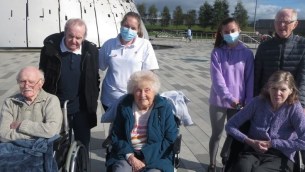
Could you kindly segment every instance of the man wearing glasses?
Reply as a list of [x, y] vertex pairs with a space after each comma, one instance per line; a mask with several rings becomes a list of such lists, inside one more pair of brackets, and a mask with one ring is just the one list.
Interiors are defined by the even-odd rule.
[[29, 66], [20, 70], [17, 76], [17, 82], [19, 86], [20, 93], [6, 99], [2, 108], [0, 115], [0, 142], [9, 142], [14, 140], [23, 139], [34, 139], [35, 137], [50, 138], [59, 133], [62, 125], [62, 118], [63, 120], [62, 112], [60, 107], [60, 103], [57, 97], [44, 91], [42, 88], [44, 81], [44, 76], [42, 72], [36, 67]]
[[[271, 39], [260, 44], [257, 51], [255, 58], [254, 79], [254, 95], [258, 95], [272, 73], [278, 70], [282, 70], [291, 72], [294, 77], [297, 86], [299, 90], [299, 99], [305, 112], [305, 40], [303, 37], [293, 34], [293, 30], [297, 27], [298, 23], [297, 18], [297, 14], [296, 10], [288, 8], [284, 8], [277, 12], [274, 23], [275, 31], [276, 32], [275, 37]], [[305, 151], [301, 151], [303, 161], [305, 161]]]
[[293, 34], [293, 30], [297, 27], [298, 23], [297, 18], [297, 12], [293, 9], [288, 8], [284, 8], [277, 12], [274, 23], [275, 31], [275, 37], [271, 39], [260, 44], [257, 50], [255, 58], [254, 79], [254, 94], [258, 95], [272, 73], [278, 70], [288, 71], [292, 73], [297, 84], [299, 91], [300, 100], [303, 108], [305, 108], [305, 40], [303, 37]]

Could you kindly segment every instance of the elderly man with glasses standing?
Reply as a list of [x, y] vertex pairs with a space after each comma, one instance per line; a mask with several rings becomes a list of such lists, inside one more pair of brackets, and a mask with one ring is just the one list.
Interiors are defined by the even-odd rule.
[[274, 23], [275, 31], [276, 32], [275, 37], [271, 39], [260, 44], [257, 50], [255, 58], [254, 89], [254, 94], [257, 95], [260, 93], [261, 89], [267, 81], [273, 72], [280, 70], [288, 71], [292, 73], [296, 82], [297, 86], [299, 90], [299, 96], [303, 109], [305, 109], [305, 40], [303, 37], [293, 34], [293, 30], [297, 27], [298, 23], [297, 18], [297, 12], [293, 9], [287, 8], [283, 8], [277, 12]]

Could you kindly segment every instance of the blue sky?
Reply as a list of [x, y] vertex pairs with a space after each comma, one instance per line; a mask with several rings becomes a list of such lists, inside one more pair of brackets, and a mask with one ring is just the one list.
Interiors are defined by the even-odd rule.
[[[296, 9], [298, 12], [298, 18], [301, 19], [305, 19], [305, 1], [303, 0], [257, 0], [257, 4], [256, 19], [273, 19], [275, 15], [278, 10], [284, 7], [288, 7]], [[194, 9], [198, 11], [200, 6], [206, 1], [210, 4], [213, 5], [215, 0], [135, 0], [135, 4], [145, 3], [147, 8], [153, 4], [155, 4], [159, 10], [160, 11], [162, 10], [164, 6], [166, 6], [172, 11], [179, 5], [183, 8], [183, 12], [187, 12], [189, 10]], [[248, 12], [249, 17], [249, 21], [254, 19], [255, 7], [256, 0], [241, 0], [244, 6]], [[228, 0], [230, 8], [230, 13], [232, 13], [238, 1], [239, 0]]]

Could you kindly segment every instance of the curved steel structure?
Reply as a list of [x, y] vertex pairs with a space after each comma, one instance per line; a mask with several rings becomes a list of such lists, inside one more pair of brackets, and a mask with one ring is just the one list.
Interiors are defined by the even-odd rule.
[[[2, 28], [0, 34], [1, 39], [0, 42], [0, 47], [27, 48], [31, 48], [42, 47], [44, 38], [53, 33], [64, 31], [64, 25], [69, 18], [81, 18], [87, 23], [88, 31], [87, 40], [94, 42], [97, 46], [101, 46], [107, 39], [114, 37], [119, 33], [121, 19], [127, 12], [131, 11], [138, 12], [135, 3], [131, 0], [10, 0], [8, 1], [4, 0], [0, 2], [0, 20], [2, 23]], [[148, 34], [143, 24], [142, 26], [144, 31], [144, 37], [148, 39]]]

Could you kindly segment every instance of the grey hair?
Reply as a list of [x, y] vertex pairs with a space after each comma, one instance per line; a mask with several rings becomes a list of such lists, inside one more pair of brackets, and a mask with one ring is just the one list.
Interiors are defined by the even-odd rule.
[[66, 22], [64, 30], [65, 34], [66, 34], [69, 29], [73, 26], [77, 25], [78, 26], [83, 26], [85, 27], [85, 31], [84, 38], [86, 38], [87, 34], [87, 28], [86, 24], [82, 19], [78, 18], [74, 18], [70, 19]]
[[296, 10], [292, 8], [284, 8], [280, 9], [277, 13], [275, 17], [276, 20], [280, 14], [287, 11], [291, 11], [292, 13], [291, 21], [296, 21], [298, 19], [298, 15]]
[[127, 92], [130, 94], [132, 94], [135, 90], [137, 86], [141, 83], [145, 83], [146, 82], [151, 83], [151, 87], [150, 87], [155, 93], [156, 94], [158, 93], [161, 85], [158, 76], [153, 72], [148, 70], [144, 70], [142, 71], [134, 72], [130, 77], [130, 78], [127, 84]]
[[44, 77], [44, 72], [36, 67], [34, 66], [25, 66], [27, 67], [23, 67], [18, 73], [16, 77], [17, 82], [19, 82], [20, 78], [20, 74], [26, 69], [34, 69], [36, 73], [37, 71], [38, 73], [36, 74], [38, 74], [40, 81], [41, 79], [44, 83], [45, 78]]

